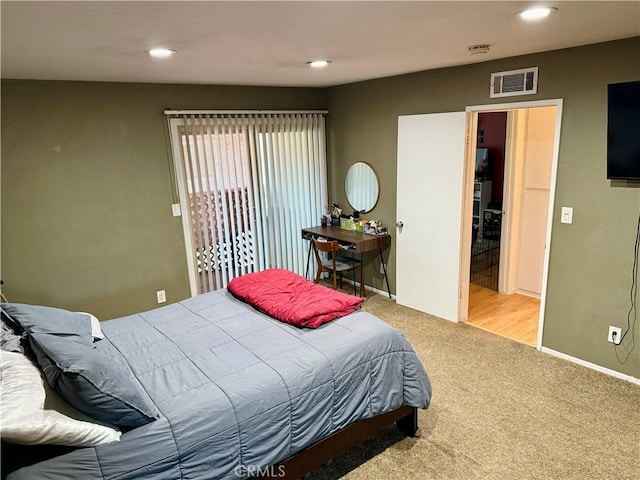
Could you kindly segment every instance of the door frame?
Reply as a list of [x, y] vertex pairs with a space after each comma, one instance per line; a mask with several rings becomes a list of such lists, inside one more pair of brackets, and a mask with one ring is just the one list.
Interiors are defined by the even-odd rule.
[[[541, 100], [470, 106], [466, 106], [467, 120], [466, 144], [467, 148], [464, 164], [463, 187], [460, 264], [459, 313], [458, 322], [465, 322], [468, 317], [469, 283], [470, 279], [470, 256], [472, 228], [472, 224], [474, 165], [475, 161], [473, 153], [477, 144], [476, 134], [478, 113], [509, 111], [540, 107], [556, 107], [556, 123], [554, 135], [554, 141], [546, 231], [538, 328], [537, 349], [542, 349], [542, 342], [547, 291], [550, 252], [557, 174], [560, 141], [563, 100], [558, 99]], [[514, 155], [513, 148], [513, 142], [508, 142], [505, 155]], [[508, 125], [507, 136], [513, 133], [509, 131], [510, 122]]]

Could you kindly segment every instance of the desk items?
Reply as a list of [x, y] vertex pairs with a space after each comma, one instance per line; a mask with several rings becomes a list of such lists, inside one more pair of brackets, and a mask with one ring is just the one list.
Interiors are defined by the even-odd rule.
[[360, 217], [360, 212], [356, 210], [352, 215], [342, 214], [342, 210], [337, 202], [326, 207], [326, 212], [321, 218], [321, 227], [335, 226], [339, 226], [341, 229], [374, 235], [388, 235], [388, 231], [387, 227], [377, 220], [367, 220]]
[[328, 225], [335, 226], [340, 226], [340, 219], [342, 212], [342, 210], [336, 202], [326, 207], [327, 212], [321, 219], [321, 223], [323, 227]]
[[356, 222], [352, 219], [354, 218], [344, 215], [343, 214], [340, 218], [340, 228], [344, 230], [350, 230], [355, 231], [357, 230], [356, 226]]
[[371, 221], [364, 220], [354, 221], [354, 226], [351, 230], [372, 235], [387, 235], [388, 233], [387, 227], [377, 220], [369, 220]]
[[[387, 227], [377, 220], [370, 220], [362, 219], [358, 216], [355, 215], [349, 216], [343, 214], [339, 216], [339, 225], [341, 229], [374, 235], [384, 235], [388, 234]], [[322, 226], [327, 226], [329, 225], [336, 226], [336, 223], [332, 221], [331, 223], [323, 217]]]
[[373, 220], [366, 223], [363, 227], [363, 232], [374, 235], [387, 235], [388, 231], [387, 227], [378, 221], [377, 220]]
[[321, 218], [321, 227], [332, 226], [339, 226], [341, 229], [374, 235], [385, 235], [389, 233], [387, 227], [377, 220], [368, 220], [360, 218], [360, 212], [354, 211], [352, 215], [343, 214], [339, 204], [335, 203], [326, 207], [327, 212]]

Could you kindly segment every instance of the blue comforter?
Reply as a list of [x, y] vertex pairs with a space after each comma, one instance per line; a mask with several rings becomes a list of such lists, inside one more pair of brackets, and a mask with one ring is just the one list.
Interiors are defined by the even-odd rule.
[[247, 472], [272, 465], [359, 419], [375, 416], [406, 405], [421, 408], [428, 407], [431, 394], [429, 379], [415, 353], [403, 335], [372, 315], [359, 311], [314, 330], [297, 328], [268, 317], [220, 290], [140, 314], [103, 322], [101, 326], [106, 337], [95, 346], [118, 362], [125, 361], [162, 415], [158, 420], [124, 433], [121, 441], [93, 448], [82, 448], [16, 471], [7, 477], [11, 480], [40, 478], [55, 479], [243, 479]]

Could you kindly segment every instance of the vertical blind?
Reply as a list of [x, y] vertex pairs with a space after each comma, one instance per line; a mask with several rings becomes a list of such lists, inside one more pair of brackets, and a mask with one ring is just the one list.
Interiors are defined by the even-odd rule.
[[193, 293], [201, 293], [225, 287], [231, 279], [242, 274], [277, 267], [304, 274], [306, 254], [300, 232], [302, 228], [317, 224], [327, 202], [325, 127], [323, 113], [233, 113], [186, 113], [177, 115], [168, 110], [175, 164], [178, 174], [181, 203], [187, 210], [184, 224]]

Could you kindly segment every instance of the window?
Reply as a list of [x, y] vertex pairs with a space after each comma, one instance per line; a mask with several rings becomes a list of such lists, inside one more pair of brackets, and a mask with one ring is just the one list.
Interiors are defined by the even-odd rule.
[[280, 114], [258, 115], [228, 114], [192, 114], [170, 119], [175, 166], [183, 211], [192, 293], [201, 293], [225, 287], [234, 276], [270, 268], [285, 268], [303, 275], [305, 251], [300, 232], [303, 228], [317, 223], [327, 202], [326, 183], [326, 157], [324, 131], [324, 118], [322, 114]]

